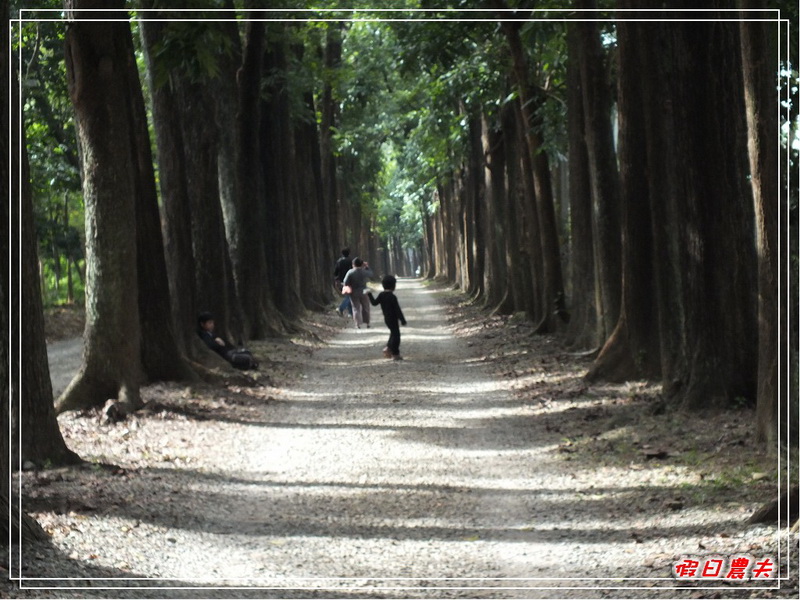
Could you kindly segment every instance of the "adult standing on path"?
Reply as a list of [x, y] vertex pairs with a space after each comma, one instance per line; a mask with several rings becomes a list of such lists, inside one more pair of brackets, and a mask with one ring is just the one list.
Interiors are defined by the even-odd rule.
[[351, 288], [350, 296], [353, 312], [353, 317], [356, 327], [360, 329], [362, 324], [365, 324], [368, 329], [370, 326], [370, 304], [369, 299], [366, 295], [366, 287], [370, 278], [374, 275], [367, 262], [358, 257], [353, 260], [353, 268], [346, 275], [342, 283]]
[[[334, 282], [340, 294], [343, 287], [343, 281], [348, 272], [352, 267], [352, 261], [350, 258], [350, 248], [346, 247], [341, 250], [341, 255], [335, 264], [334, 273]], [[352, 316], [352, 305], [350, 300], [350, 296], [345, 294], [336, 312], [341, 316], [344, 316], [344, 311], [347, 310], [348, 314]]]

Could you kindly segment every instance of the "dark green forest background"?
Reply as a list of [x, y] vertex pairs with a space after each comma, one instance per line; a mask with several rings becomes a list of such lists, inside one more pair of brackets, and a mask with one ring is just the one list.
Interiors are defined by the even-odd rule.
[[[215, 364], [194, 333], [197, 312], [212, 310], [222, 334], [242, 342], [295, 332], [306, 311], [328, 310], [335, 298], [332, 265], [345, 245], [380, 272], [451, 282], [491, 314], [523, 313], [536, 324], [536, 335], [556, 335], [570, 351], [594, 353], [587, 381], [656, 380], [674, 411], [755, 407], [754, 435], [767, 446], [789, 445], [797, 423], [797, 109], [796, 4], [748, 0], [708, 2], [690, 12], [679, 2], [536, 2], [505, 0], [394, 3], [395, 12], [377, 12], [365, 3], [318, 2], [310, 12], [288, 0], [264, 13], [257, 2], [195, 1], [180, 11], [156, 0], [103, 3], [122, 12], [91, 11], [92, 2], [70, 0], [3, 7], [15, 21], [4, 49], [11, 55], [11, 221], [22, 223], [20, 250], [10, 244], [5, 253], [22, 265], [21, 304], [8, 277], [3, 292], [12, 322], [22, 314], [20, 331], [11, 330], [12, 394], [19, 394], [13, 362], [23, 357], [22, 457], [34, 463], [75, 460], [57, 433], [56, 412], [102, 404], [113, 396], [132, 411], [141, 405], [138, 387], [150, 381], [213, 379]], [[85, 356], [82, 370], [53, 406], [42, 327], [42, 308], [67, 303], [86, 307]]]

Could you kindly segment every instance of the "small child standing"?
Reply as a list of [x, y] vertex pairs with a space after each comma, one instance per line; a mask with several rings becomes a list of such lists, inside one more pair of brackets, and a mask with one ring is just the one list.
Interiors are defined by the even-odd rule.
[[386, 347], [383, 351], [385, 357], [397, 360], [402, 360], [399, 350], [400, 342], [400, 331], [399, 324], [406, 325], [406, 321], [394, 292], [396, 285], [396, 278], [391, 275], [387, 275], [382, 280], [384, 291], [379, 294], [377, 298], [373, 297], [372, 292], [367, 292], [372, 305], [376, 306], [380, 304], [384, 316], [384, 320], [390, 331], [389, 339]]

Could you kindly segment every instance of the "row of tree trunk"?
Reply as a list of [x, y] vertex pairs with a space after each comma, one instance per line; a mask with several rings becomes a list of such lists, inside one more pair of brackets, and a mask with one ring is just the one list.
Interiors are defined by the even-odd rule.
[[[504, 21], [501, 30], [512, 58], [508, 75], [518, 95], [493, 116], [457, 106], [469, 122], [468, 150], [459, 168], [437, 185], [438, 212], [424, 211], [425, 240], [420, 252], [426, 276], [454, 281], [474, 298], [503, 313], [526, 311], [541, 333], [560, 332], [574, 348], [600, 350], [589, 378], [659, 380], [676, 405], [697, 408], [758, 396], [759, 435], [767, 440], [777, 428], [777, 233], [774, 126], [774, 61], [767, 60], [771, 34], [763, 23], [722, 21], [719, 13], [708, 13], [709, 21], [682, 22], [670, 12], [661, 23], [617, 22], [616, 88], [609, 86], [609, 57], [594, 23], [576, 21], [569, 26], [570, 231], [558, 232], [550, 162], [541, 133], [542, 92], [536, 88], [518, 24]], [[237, 343], [291, 330], [304, 311], [330, 303], [332, 263], [344, 245], [383, 270], [399, 271], [406, 258], [395, 243], [380, 240], [359, 202], [346, 174], [356, 169], [331, 151], [338, 110], [330, 87], [318, 98], [291, 86], [290, 71], [304, 56], [292, 25], [247, 21], [242, 35], [233, 21], [169, 22], [152, 13], [139, 24], [148, 69], [157, 155], [153, 161], [130, 24], [102, 11], [70, 13], [66, 54], [70, 95], [75, 108], [86, 209], [87, 287], [84, 364], [52, 410], [37, 276], [30, 189], [22, 181], [23, 264], [23, 324], [24, 388], [15, 383], [24, 415], [8, 415], [24, 430], [22, 458], [35, 463], [76, 461], [59, 435], [54, 412], [99, 405], [114, 397], [129, 411], [141, 405], [140, 386], [150, 380], [212, 378], [222, 364], [195, 336], [197, 313], [211, 310], [222, 334]], [[341, 62], [341, 31], [331, 26], [320, 54], [331, 69]], [[197, 37], [222, 50], [212, 69], [197, 57]], [[563, 270], [559, 235], [569, 238], [569, 270]], [[93, 8], [90, 0], [69, 0], [66, 10]], [[618, 147], [614, 146], [611, 105], [618, 111]], [[18, 298], [4, 281], [3, 298], [12, 303]]]
[[[144, 381], [207, 376], [208, 353], [195, 335], [198, 312], [212, 311], [220, 335], [238, 343], [288, 331], [305, 310], [325, 306], [331, 299], [330, 272], [339, 247], [343, 222], [360, 226], [363, 218], [342, 209], [335, 162], [329, 147], [323, 161], [319, 132], [313, 120], [300, 118], [316, 112], [313, 95], [292, 88], [289, 79], [292, 61], [303, 61], [302, 45], [293, 42], [292, 26], [248, 21], [242, 37], [235, 20], [187, 24], [162, 20], [170, 15], [149, 11], [139, 25], [148, 68], [162, 207], [159, 211], [141, 87], [135, 68], [130, 28], [125, 22], [108, 22], [107, 31], [80, 18], [70, 25], [67, 36], [70, 85], [82, 147], [104, 151], [85, 153], [83, 169], [87, 212], [88, 277], [96, 279], [87, 297], [84, 368], [56, 403], [59, 411], [97, 404], [119, 395], [134, 408], [139, 404], [137, 384]], [[195, 53], [197, 37], [224, 51], [210, 70]], [[115, 335], [112, 348], [103, 322], [116, 314], [112, 330], [122, 333], [125, 345]], [[370, 245], [371, 239], [354, 226], [353, 235]], [[84, 85], [85, 81], [105, 82], [107, 87]], [[110, 180], [93, 182], [94, 173]], [[114, 202], [113, 211], [102, 202]]]
[[[333, 299], [332, 270], [340, 248], [348, 245], [364, 257], [393, 262], [361, 207], [346, 200], [346, 165], [339, 165], [330, 141], [337, 115], [330, 89], [320, 100], [327, 123], [317, 127], [315, 99], [309, 91], [291, 87], [292, 64], [303, 60], [303, 45], [296, 42], [292, 25], [248, 20], [242, 34], [232, 12], [230, 21], [168, 21], [169, 14], [146, 12], [138, 27], [146, 60], [157, 156], [152, 156], [145, 104], [129, 21], [95, 8], [90, 0], [69, 0], [64, 4], [71, 19], [66, 32], [66, 57], [69, 91], [75, 111], [86, 213], [86, 322], [83, 367], [53, 406], [44, 338], [30, 187], [23, 171], [22, 206], [24, 272], [22, 349], [25, 387], [18, 386], [20, 412], [8, 416], [24, 430], [19, 454], [24, 462], [61, 464], [80, 460], [64, 446], [55, 417], [58, 412], [102, 405], [112, 398], [123, 412], [141, 407], [140, 385], [154, 380], [213, 380], [230, 367], [204, 346], [196, 334], [198, 313], [211, 310], [220, 334], [236, 344], [294, 330], [303, 311], [325, 307]], [[341, 60], [341, 32], [331, 27], [323, 53], [332, 66]], [[198, 36], [211, 48], [223, 49], [211, 68], [198, 57]], [[123, 0], [116, 0], [104, 8], [123, 8]], [[4, 298], [18, 298], [4, 287]]]
[[[758, 437], [772, 443], [778, 428], [778, 339], [784, 317], [777, 312], [778, 206], [773, 35], [765, 21], [722, 21], [723, 13], [707, 13], [708, 21], [681, 21], [675, 13], [646, 14], [649, 24], [628, 18], [617, 21], [616, 87], [609, 85], [610, 56], [594, 23], [577, 20], [568, 26], [569, 232], [558, 232], [551, 168], [543, 137], [540, 109], [545, 101], [534, 81], [518, 23], [500, 22], [511, 58], [509, 76], [518, 96], [497, 114], [463, 112], [469, 123], [468, 151], [458, 169], [436, 187], [437, 213], [424, 212], [425, 241], [419, 252], [427, 277], [452, 280], [477, 300], [502, 313], [526, 311], [541, 333], [561, 333], [572, 347], [600, 351], [588, 377], [619, 381], [643, 377], [661, 381], [667, 397], [682, 407], [724, 406], [739, 398], [758, 398]], [[329, 85], [319, 99], [290, 85], [291, 66], [305, 57], [290, 25], [248, 21], [242, 35], [234, 21], [186, 25], [160, 20], [155, 12], [139, 24], [149, 77], [157, 155], [159, 193], [130, 25], [84, 0], [68, 0], [67, 67], [81, 150], [87, 241], [85, 352], [82, 369], [53, 408], [44, 340], [31, 196], [24, 151], [16, 166], [15, 124], [7, 153], [20, 199], [21, 257], [5, 244], [4, 255], [22, 266], [22, 302], [5, 273], [0, 298], [10, 314], [24, 313], [23, 326], [2, 350], [20, 348], [0, 363], [11, 366], [12, 413], [2, 416], [21, 432], [23, 462], [63, 464], [80, 460], [64, 445], [54, 413], [101, 404], [114, 397], [129, 410], [141, 406], [140, 384], [151, 380], [210, 378], [220, 364], [195, 335], [197, 313], [210, 309], [222, 334], [237, 342], [290, 331], [304, 311], [330, 302], [332, 263], [343, 245], [386, 271], [411, 270], [408, 257], [393, 240], [381, 240], [348, 185], [350, 165], [334, 156], [331, 136], [337, 121], [336, 103]], [[321, 53], [327, 68], [341, 63], [341, 31], [331, 26]], [[196, 55], [197, 36], [223, 51], [211, 71]], [[569, 239], [569, 270], [563, 270], [560, 238]], [[618, 145], [613, 141], [612, 105], [618, 116]], [[576, 0], [576, 8], [595, 8], [590, 0]], [[37, 536], [35, 525], [23, 520], [22, 529]], [[619, 9], [635, 8], [629, 0], [617, 0]], [[123, 0], [116, 0], [105, 8], [123, 8]]]
[[[617, 46], [613, 54], [603, 46], [597, 23], [578, 17], [568, 25], [569, 230], [563, 233], [569, 248], [567, 299], [561, 276], [562, 265], [549, 166], [536, 113], [540, 105], [517, 22], [501, 23], [511, 56], [517, 100], [504, 106], [500, 115], [470, 114], [469, 155], [461, 158], [461, 167], [439, 183], [436, 196], [442, 208], [425, 223], [426, 275], [450, 280], [492, 309], [504, 313], [524, 311], [539, 325], [538, 332], [560, 332], [570, 348], [599, 352], [587, 378], [620, 381], [644, 378], [662, 382], [665, 397], [683, 408], [719, 407], [757, 398], [759, 439], [774, 442], [778, 417], [777, 210], [778, 206], [776, 95], [776, 32], [758, 20], [724, 20], [725, 13], [710, 11], [699, 16], [670, 12], [626, 13], [616, 23]], [[577, 0], [576, 9], [596, 9], [593, 0]], [[633, 9], [637, 3], [618, 0], [619, 9]], [[615, 144], [613, 114], [617, 115], [617, 139]], [[608, 78], [616, 72], [615, 88]]]

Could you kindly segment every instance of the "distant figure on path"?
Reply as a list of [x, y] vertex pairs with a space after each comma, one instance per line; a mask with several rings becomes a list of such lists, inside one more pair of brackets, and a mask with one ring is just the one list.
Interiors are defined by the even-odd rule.
[[360, 329], [362, 324], [366, 324], [368, 329], [370, 326], [370, 305], [369, 300], [365, 293], [368, 280], [374, 275], [368, 264], [368, 263], [357, 257], [353, 260], [353, 268], [349, 270], [343, 280], [343, 284], [351, 288], [350, 300], [351, 300], [353, 312], [353, 317], [356, 327]]
[[[333, 275], [337, 290], [341, 293], [343, 286], [343, 281], [347, 273], [352, 267], [352, 261], [349, 257], [351, 250], [347, 247], [341, 250], [341, 256], [336, 261]], [[349, 315], [352, 316], [352, 306], [350, 296], [345, 294], [340, 304], [337, 309], [337, 313], [344, 318], [344, 311], [347, 310]]]
[[396, 279], [393, 275], [388, 275], [383, 278], [382, 283], [384, 290], [375, 298], [370, 291], [368, 295], [370, 301], [373, 306], [380, 304], [384, 316], [384, 320], [390, 332], [389, 339], [387, 345], [383, 350], [384, 357], [396, 360], [403, 360], [399, 350], [400, 344], [400, 323], [405, 326], [406, 322], [397, 298], [394, 293], [396, 286]]
[[215, 325], [213, 315], [209, 312], [203, 312], [198, 317], [198, 334], [208, 347], [218, 354], [235, 367], [241, 369], [258, 369], [258, 364], [251, 353], [247, 350], [243, 348], [237, 348], [216, 334], [213, 329]]

